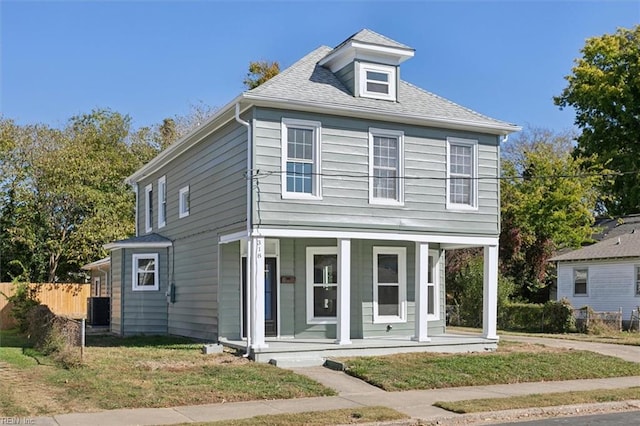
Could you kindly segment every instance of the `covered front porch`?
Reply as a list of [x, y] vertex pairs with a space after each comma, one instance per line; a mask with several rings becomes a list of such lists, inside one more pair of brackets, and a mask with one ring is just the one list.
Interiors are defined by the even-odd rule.
[[[265, 338], [266, 346], [259, 348], [250, 347], [249, 356], [257, 362], [270, 363], [283, 367], [323, 365], [327, 360], [340, 357], [369, 356], [387, 355], [401, 353], [424, 352], [452, 353], [469, 352], [482, 352], [497, 349], [498, 339], [489, 339], [479, 335], [444, 334], [431, 337], [429, 341], [417, 341], [411, 338], [391, 337], [360, 339], [352, 339], [350, 345], [337, 345], [334, 339], [293, 339]], [[247, 347], [246, 339], [240, 340], [229, 340], [222, 337], [219, 341], [223, 346], [240, 351], [245, 351]]]

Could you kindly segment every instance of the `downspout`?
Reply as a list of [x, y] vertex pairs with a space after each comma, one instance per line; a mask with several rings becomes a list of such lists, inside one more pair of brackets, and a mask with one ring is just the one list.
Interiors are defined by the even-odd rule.
[[246, 290], [245, 289], [246, 299], [245, 306], [247, 322], [245, 326], [247, 341], [245, 356], [249, 356], [251, 344], [251, 313], [250, 309], [251, 305], [251, 255], [252, 251], [251, 232], [251, 225], [252, 189], [252, 141], [251, 126], [249, 122], [245, 121], [240, 118], [240, 104], [236, 102], [235, 109], [235, 120], [240, 124], [247, 128], [247, 166], [246, 199], [247, 245], [246, 278], [245, 282]]
[[138, 229], [138, 225], [139, 211], [138, 213], [139, 206], [138, 185], [137, 183], [133, 183], [132, 185], [134, 193], [135, 193], [135, 236], [139, 236]]

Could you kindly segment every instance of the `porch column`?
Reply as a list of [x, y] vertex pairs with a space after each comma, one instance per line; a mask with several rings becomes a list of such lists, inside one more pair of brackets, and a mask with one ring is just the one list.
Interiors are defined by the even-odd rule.
[[350, 256], [351, 248], [350, 239], [337, 239], [338, 253], [337, 257], [338, 263], [337, 308], [336, 343], [340, 345], [350, 344], [350, 273], [351, 267]]
[[267, 347], [265, 340], [265, 326], [264, 322], [265, 314], [265, 279], [264, 275], [265, 253], [265, 243], [264, 238], [258, 237], [251, 237], [249, 248], [251, 295], [251, 317], [250, 315], [252, 341], [251, 346], [254, 348], [263, 348]]
[[483, 289], [483, 337], [491, 339], [498, 339], [497, 330], [497, 306], [498, 284], [498, 245], [492, 245], [490, 246], [484, 246], [484, 266]]
[[415, 246], [415, 334], [412, 340], [420, 342], [426, 342], [430, 341], [427, 330], [428, 328], [427, 320], [428, 306], [428, 293], [427, 289], [428, 277], [428, 262], [429, 244], [424, 242], [416, 242]]

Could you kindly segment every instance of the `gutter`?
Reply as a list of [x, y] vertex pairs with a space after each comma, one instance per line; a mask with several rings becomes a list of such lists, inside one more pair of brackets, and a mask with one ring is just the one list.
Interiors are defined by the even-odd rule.
[[249, 356], [251, 343], [251, 313], [250, 309], [251, 305], [251, 256], [252, 252], [251, 229], [251, 225], [252, 189], [252, 137], [251, 126], [249, 122], [245, 121], [240, 118], [240, 102], [235, 103], [235, 120], [240, 124], [246, 127], [247, 131], [247, 150], [246, 199], [247, 243], [246, 280], [245, 284], [246, 288], [246, 314], [247, 323], [245, 326], [247, 340], [247, 344], [245, 353], [245, 357]]

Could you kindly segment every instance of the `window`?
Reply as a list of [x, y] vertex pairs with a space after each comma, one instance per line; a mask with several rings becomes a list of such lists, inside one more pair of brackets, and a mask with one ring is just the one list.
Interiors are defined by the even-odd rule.
[[640, 266], [636, 266], [635, 269], [635, 294], [636, 296], [640, 296]]
[[150, 184], [145, 187], [145, 228], [146, 232], [152, 232], [153, 214], [153, 195], [152, 184]]
[[392, 66], [388, 66], [376, 64], [359, 62], [359, 77], [360, 87], [359, 96], [364, 97], [396, 101], [396, 68]]
[[307, 323], [318, 323], [323, 324], [336, 322], [337, 304], [337, 278], [338, 274], [337, 265], [337, 247], [307, 247]]
[[370, 203], [381, 204], [402, 205], [404, 196], [404, 186], [402, 178], [403, 168], [403, 132], [370, 128], [369, 131], [369, 184]]
[[191, 187], [187, 186], [180, 189], [179, 194], [179, 218], [181, 218], [189, 216], [190, 210], [190, 188]]
[[439, 319], [439, 310], [440, 306], [439, 293], [439, 252], [435, 250], [429, 252], [428, 261], [428, 271], [427, 294], [427, 313], [428, 319], [433, 319], [431, 320]]
[[321, 124], [317, 122], [289, 119], [282, 119], [282, 162], [281, 166], [284, 173], [282, 188], [282, 198], [321, 198], [320, 187], [320, 140]]
[[133, 254], [132, 257], [133, 274], [132, 281], [132, 291], [151, 291], [159, 289], [158, 268], [158, 254]]
[[574, 296], [581, 296], [579, 295], [587, 296], [588, 279], [588, 268], [576, 268], [572, 271], [574, 272], [573, 276], [574, 280]]
[[457, 138], [447, 138], [447, 208], [458, 209], [477, 209], [477, 141]]
[[101, 291], [100, 287], [101, 281], [100, 277], [94, 277], [93, 282], [94, 280], [94, 296], [99, 297], [101, 296]]
[[166, 205], [167, 201], [166, 196], [166, 177], [164, 176], [158, 179], [158, 228], [164, 227], [166, 224]]
[[374, 247], [373, 252], [373, 297], [374, 301], [373, 312], [373, 323], [401, 322], [406, 322], [406, 249], [402, 247]]

